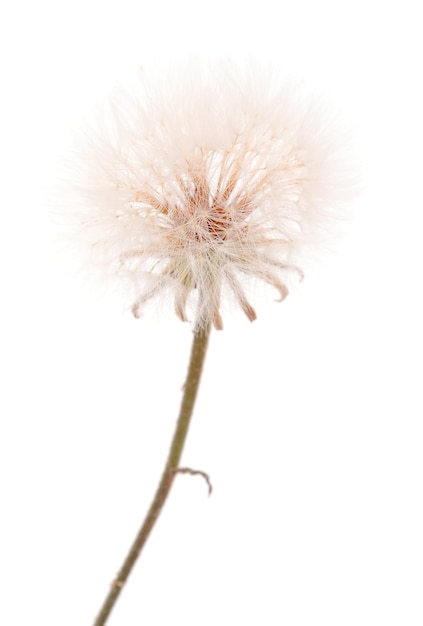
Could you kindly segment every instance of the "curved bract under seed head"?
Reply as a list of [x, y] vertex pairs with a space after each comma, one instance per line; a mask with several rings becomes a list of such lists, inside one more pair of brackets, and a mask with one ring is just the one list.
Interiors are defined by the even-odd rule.
[[79, 173], [75, 178], [77, 223], [90, 248], [92, 260], [112, 275], [129, 278], [132, 285], [132, 313], [139, 318], [146, 303], [164, 293], [171, 295], [177, 316], [182, 320], [192, 319], [198, 328], [210, 323], [222, 329], [221, 302], [231, 298], [251, 322], [257, 316], [244, 288], [245, 279], [257, 279], [273, 287], [281, 302], [287, 295], [286, 279], [290, 273], [302, 277], [302, 260], [336, 217], [341, 206], [351, 195], [352, 186], [346, 158], [344, 136], [334, 134], [332, 118], [322, 111], [320, 101], [315, 105], [290, 84], [278, 81], [276, 76], [240, 67], [216, 67], [196, 65], [168, 75], [163, 82], [142, 70], [133, 92], [120, 92], [113, 100], [107, 118], [80, 153]]

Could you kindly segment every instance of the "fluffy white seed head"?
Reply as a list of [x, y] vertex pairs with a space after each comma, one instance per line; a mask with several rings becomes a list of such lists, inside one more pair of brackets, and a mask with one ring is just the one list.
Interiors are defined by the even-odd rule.
[[351, 179], [343, 134], [337, 134], [333, 119], [322, 106], [290, 83], [282, 82], [272, 73], [249, 68], [193, 65], [157, 78], [142, 69], [134, 89], [117, 93], [78, 153], [71, 175], [73, 189], [71, 214], [78, 236], [87, 246], [92, 264], [108, 274], [130, 282], [132, 313], [138, 318], [150, 300], [167, 295], [172, 299], [176, 313], [181, 320], [192, 319], [198, 328], [211, 322], [217, 328], [222, 328], [221, 307], [226, 300], [235, 301], [251, 321], [257, 316], [244, 287], [250, 278], [261, 281], [273, 287], [280, 301], [287, 295], [286, 279], [291, 273], [301, 277], [304, 259], [327, 232], [343, 204], [351, 195]]

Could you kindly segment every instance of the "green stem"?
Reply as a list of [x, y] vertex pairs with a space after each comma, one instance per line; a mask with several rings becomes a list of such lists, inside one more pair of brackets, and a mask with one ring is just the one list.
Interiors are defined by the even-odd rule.
[[164, 470], [153, 501], [143, 523], [115, 580], [112, 584], [109, 592], [95, 621], [93, 626], [103, 626], [106, 622], [122, 589], [128, 578], [158, 518], [170, 491], [175, 473], [178, 469], [179, 464], [186, 438], [198, 390], [210, 333], [210, 324], [206, 329], [195, 330], [188, 371], [183, 390], [183, 394], [179, 416]]

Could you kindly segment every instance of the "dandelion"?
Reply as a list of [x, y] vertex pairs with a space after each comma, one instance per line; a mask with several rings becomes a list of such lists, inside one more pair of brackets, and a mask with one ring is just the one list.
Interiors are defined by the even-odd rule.
[[104, 624], [161, 510], [177, 472], [205, 474], [179, 465], [198, 388], [211, 327], [223, 329], [223, 310], [231, 302], [252, 322], [257, 316], [251, 297], [256, 283], [262, 283], [274, 291], [280, 302], [287, 296], [290, 276], [302, 278], [304, 267], [316, 244], [326, 239], [352, 189], [344, 133], [336, 134], [336, 122], [323, 106], [290, 82], [283, 82], [271, 72], [244, 67], [195, 65], [167, 75], [161, 80], [142, 70], [133, 91], [120, 91], [111, 101], [74, 165], [73, 179], [72, 216], [79, 238], [85, 243], [91, 265], [129, 287], [131, 311], [138, 319], [152, 301], [171, 302], [179, 319], [193, 322], [194, 340], [180, 413], [164, 472], [149, 512], [95, 622], [95, 626]]

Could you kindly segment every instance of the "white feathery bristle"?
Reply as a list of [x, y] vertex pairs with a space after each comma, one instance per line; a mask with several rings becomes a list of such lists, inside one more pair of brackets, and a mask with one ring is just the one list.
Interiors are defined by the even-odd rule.
[[304, 94], [303, 88], [279, 79], [276, 73], [246, 66], [194, 64], [156, 76], [142, 69], [132, 89], [120, 89], [109, 102], [77, 150], [69, 175], [70, 216], [75, 234], [86, 248], [91, 265], [129, 285], [132, 311], [138, 318], [149, 301], [163, 297], [170, 298], [180, 320], [192, 319], [197, 328], [211, 324], [222, 329], [221, 304], [227, 301], [236, 302], [250, 321], [257, 316], [243, 286], [255, 278], [273, 287], [280, 301], [289, 293], [285, 284], [290, 273], [302, 277], [304, 264], [338, 221], [346, 202], [354, 195], [354, 180], [350, 170], [347, 136], [320, 100]]

